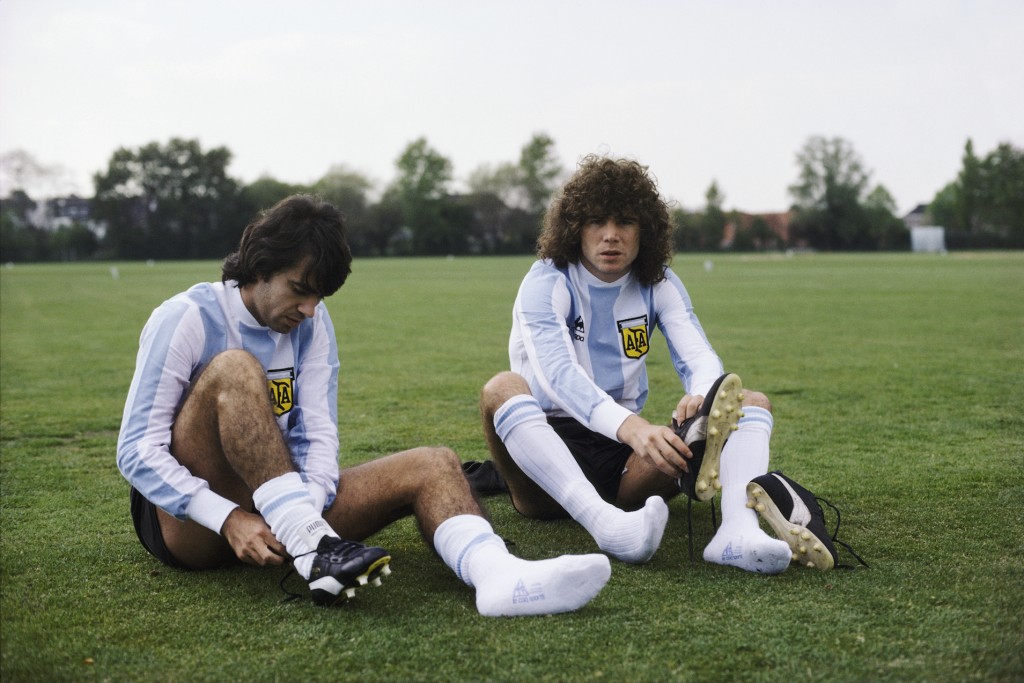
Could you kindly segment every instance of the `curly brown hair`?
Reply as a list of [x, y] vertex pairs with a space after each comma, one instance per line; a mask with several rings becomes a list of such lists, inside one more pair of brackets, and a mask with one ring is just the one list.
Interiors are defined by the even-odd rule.
[[537, 241], [537, 257], [550, 259], [559, 267], [565, 267], [569, 262], [578, 263], [581, 251], [581, 230], [589, 220], [613, 217], [638, 219], [640, 231], [640, 252], [631, 269], [643, 285], [650, 285], [665, 279], [664, 271], [672, 256], [674, 228], [667, 205], [658, 192], [655, 179], [648, 173], [648, 168], [633, 160], [623, 159], [616, 160], [592, 154], [582, 159], [577, 170], [554, 200], [545, 215], [542, 231]]

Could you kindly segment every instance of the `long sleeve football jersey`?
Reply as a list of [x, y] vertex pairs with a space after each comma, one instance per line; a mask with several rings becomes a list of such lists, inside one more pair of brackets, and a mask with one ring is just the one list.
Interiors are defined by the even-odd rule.
[[694, 311], [686, 288], [671, 269], [666, 268], [665, 279], [652, 286], [642, 286], [632, 272], [611, 283], [603, 282], [577, 263], [560, 269], [548, 260], [536, 261], [521, 284], [513, 309], [513, 323], [509, 346], [511, 369], [528, 379], [533, 394], [548, 415], [572, 417], [593, 430], [617, 441], [617, 430], [626, 418], [641, 411], [649, 394], [646, 361], [652, 331], [657, 328], [663, 333], [676, 371], [687, 393], [703, 395], [722, 373], [722, 363], [708, 341]]
[[190, 385], [214, 356], [228, 349], [244, 349], [257, 358], [266, 371], [268, 391], [278, 423], [302, 479], [324, 488], [329, 503], [337, 492], [338, 476], [337, 387], [339, 366], [337, 345], [333, 325], [323, 301], [317, 305], [314, 316], [305, 320], [288, 334], [280, 334], [260, 325], [244, 305], [236, 282], [222, 283], [203, 283], [171, 298], [154, 311], [142, 332], [136, 367], [125, 406], [117, 450], [117, 464], [124, 477], [151, 502], [180, 519], [192, 519], [218, 532], [235, 504], [211, 491], [206, 481], [191, 474], [170, 452], [172, 426]]

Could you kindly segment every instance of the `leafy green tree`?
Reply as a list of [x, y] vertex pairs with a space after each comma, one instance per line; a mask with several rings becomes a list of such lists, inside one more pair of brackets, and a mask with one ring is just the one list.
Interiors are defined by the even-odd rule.
[[705, 210], [699, 221], [699, 228], [702, 248], [716, 250], [720, 248], [724, 235], [724, 230], [727, 220], [723, 207], [725, 196], [717, 185], [717, 181], [712, 181], [705, 194], [706, 205]]
[[368, 229], [365, 235], [365, 244], [368, 255], [400, 255], [412, 253], [412, 244], [410, 231], [404, 224], [402, 204], [395, 189], [391, 188], [384, 193], [379, 202], [371, 205], [368, 210]]
[[535, 217], [520, 208], [507, 205], [493, 192], [473, 192], [453, 198], [453, 202], [464, 211], [465, 227], [467, 238], [467, 251], [476, 254], [518, 254], [531, 252], [535, 247], [537, 232], [537, 222]]
[[[470, 174], [467, 184], [474, 199], [463, 199], [475, 204], [477, 215], [482, 211], [490, 214], [491, 223], [474, 220], [476, 234], [473, 238], [484, 250], [505, 253], [532, 252], [542, 218], [557, 187], [558, 181], [564, 170], [555, 152], [555, 141], [546, 133], [535, 133], [521, 149], [518, 163], [505, 162], [496, 166], [482, 165]], [[504, 205], [502, 209], [484, 196], [489, 194]]]
[[278, 180], [268, 175], [263, 175], [255, 181], [242, 187], [240, 191], [240, 197], [241, 211], [248, 216], [253, 216], [259, 212], [270, 208], [283, 199], [294, 194], [310, 191], [305, 186], [286, 183]]
[[[502, 163], [496, 167], [481, 165], [468, 176], [467, 183], [470, 192], [458, 200], [470, 207], [474, 215], [473, 227], [469, 245], [470, 251], [480, 253], [513, 253], [530, 250], [530, 244], [523, 246], [521, 236], [517, 234], [518, 223], [508, 218], [525, 212], [520, 206], [521, 192], [519, 167], [510, 163]], [[535, 227], [534, 221], [528, 221], [531, 229]]]
[[973, 233], [978, 231], [979, 225], [976, 219], [977, 207], [979, 203], [981, 188], [981, 164], [974, 152], [972, 139], [967, 139], [962, 160], [962, 168], [958, 176], [956, 187], [957, 196], [956, 203], [958, 222], [962, 229]]
[[555, 152], [555, 144], [553, 139], [545, 133], [535, 133], [527, 144], [522, 148], [519, 163], [520, 184], [524, 194], [526, 211], [539, 217], [545, 213], [552, 195], [556, 189], [556, 183], [563, 172], [563, 168]]
[[956, 179], [941, 189], [935, 196], [928, 207], [932, 222], [947, 228], [947, 238], [952, 246], [961, 248], [1024, 247], [1024, 150], [1003, 142], [981, 160], [975, 155], [972, 141], [968, 138], [962, 159], [962, 167]]
[[373, 187], [373, 183], [364, 175], [351, 169], [343, 164], [338, 164], [331, 167], [327, 173], [313, 184], [311, 191], [331, 202], [343, 212], [349, 220], [361, 216], [365, 213], [368, 205], [368, 194]]
[[702, 249], [702, 241], [698, 223], [693, 214], [687, 212], [681, 208], [672, 209], [672, 218], [675, 226], [674, 239], [675, 249], [680, 252], [695, 251]]
[[798, 181], [789, 187], [796, 213], [794, 224], [796, 235], [812, 246], [824, 249], [870, 249], [876, 246], [872, 243], [870, 220], [861, 204], [869, 184], [870, 175], [860, 157], [847, 141], [838, 137], [829, 139], [815, 135], [809, 139], [797, 155], [797, 162], [800, 169]]
[[35, 260], [37, 255], [38, 231], [30, 224], [29, 215], [38, 205], [24, 190], [16, 189], [7, 197], [0, 201], [0, 258], [6, 262], [17, 262]]
[[452, 178], [452, 164], [449, 160], [431, 147], [425, 138], [421, 137], [408, 145], [396, 161], [396, 166], [399, 173], [394, 185], [402, 199], [413, 202], [422, 202], [439, 201], [445, 197]]
[[895, 214], [897, 207], [895, 200], [887, 189], [881, 185], [877, 185], [866, 197], [864, 203], [864, 209], [870, 230], [871, 240], [875, 248], [885, 250], [901, 250], [909, 248], [909, 232], [905, 224]]
[[763, 216], [755, 216], [751, 224], [750, 229], [746, 230], [750, 235], [754, 248], [764, 251], [772, 249], [778, 249], [778, 237]]
[[368, 194], [373, 188], [373, 182], [364, 175], [343, 164], [338, 164], [331, 167], [327, 173], [313, 184], [311, 191], [336, 205], [345, 216], [350, 245], [354, 253], [361, 255], [372, 253], [374, 238], [372, 234], [373, 229], [369, 224], [369, 205]]
[[55, 258], [64, 261], [78, 261], [93, 256], [99, 248], [99, 241], [95, 233], [87, 227], [78, 223], [68, 226], [60, 227], [51, 237], [51, 250]]
[[107, 170], [94, 176], [95, 194], [93, 215], [107, 222], [107, 243], [117, 258], [208, 258], [222, 256], [236, 244], [246, 219], [238, 211], [238, 185], [226, 172], [232, 155], [226, 147], [219, 147], [203, 152], [198, 141], [173, 138], [165, 145], [154, 142], [137, 149], [120, 148], [111, 157]]
[[1014, 147], [1008, 143], [1002, 143], [979, 164], [979, 188], [977, 193], [978, 203], [976, 210], [978, 220], [985, 230], [1005, 241], [1006, 246], [1013, 248], [1024, 248], [1024, 149]]
[[943, 187], [935, 196], [929, 205], [927, 210], [928, 220], [935, 225], [944, 227], [948, 230], [955, 231], [960, 231], [964, 229], [960, 222], [960, 213], [958, 207], [958, 190], [955, 180]]
[[518, 166], [512, 163], [506, 162], [493, 167], [488, 164], [482, 164], [469, 174], [466, 183], [471, 195], [492, 195], [505, 205], [511, 207], [517, 207], [522, 203], [520, 181], [520, 170]]
[[394, 193], [401, 206], [403, 222], [412, 230], [413, 253], [425, 254], [464, 253], [466, 240], [459, 227], [451, 221], [452, 217], [446, 206], [449, 185], [452, 179], [452, 164], [448, 159], [429, 146], [425, 138], [421, 137], [408, 145], [396, 161], [398, 176], [393, 184]]

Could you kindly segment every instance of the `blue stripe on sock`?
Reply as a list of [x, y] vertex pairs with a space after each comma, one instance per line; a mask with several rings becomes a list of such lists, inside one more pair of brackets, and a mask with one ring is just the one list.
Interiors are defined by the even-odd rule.
[[744, 416], [738, 422], [738, 426], [742, 427], [746, 425], [753, 426], [763, 426], [770, 430], [773, 428], [773, 418], [771, 413], [767, 410], [763, 408], [751, 406], [743, 407]]
[[278, 509], [284, 505], [301, 499], [305, 499], [312, 505], [312, 498], [305, 490], [290, 492], [285, 494], [272, 500], [264, 507], [260, 511], [263, 516], [272, 515]]
[[470, 551], [478, 545], [492, 539], [496, 535], [492, 533], [482, 533], [477, 536], [464, 547], [458, 557], [456, 564], [456, 573], [459, 579], [468, 584], [467, 578], [463, 573], [462, 565], [465, 558]]
[[535, 399], [531, 396], [524, 395], [510, 400], [504, 404], [503, 409], [496, 414], [494, 419], [496, 432], [503, 441], [513, 428], [525, 421], [533, 419], [546, 420], [544, 413]]

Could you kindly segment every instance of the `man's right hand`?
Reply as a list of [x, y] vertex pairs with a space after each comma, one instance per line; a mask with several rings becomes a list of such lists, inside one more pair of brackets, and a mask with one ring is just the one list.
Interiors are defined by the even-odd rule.
[[617, 433], [620, 442], [630, 445], [637, 455], [649, 461], [653, 466], [666, 475], [674, 478], [689, 470], [688, 458], [692, 458], [692, 453], [679, 436], [670, 427], [653, 425], [637, 415], [631, 415], [622, 424]]
[[241, 561], [260, 566], [284, 564], [287, 555], [286, 549], [276, 538], [262, 516], [244, 511], [240, 508], [235, 508], [228, 516], [221, 529], [221, 533]]

